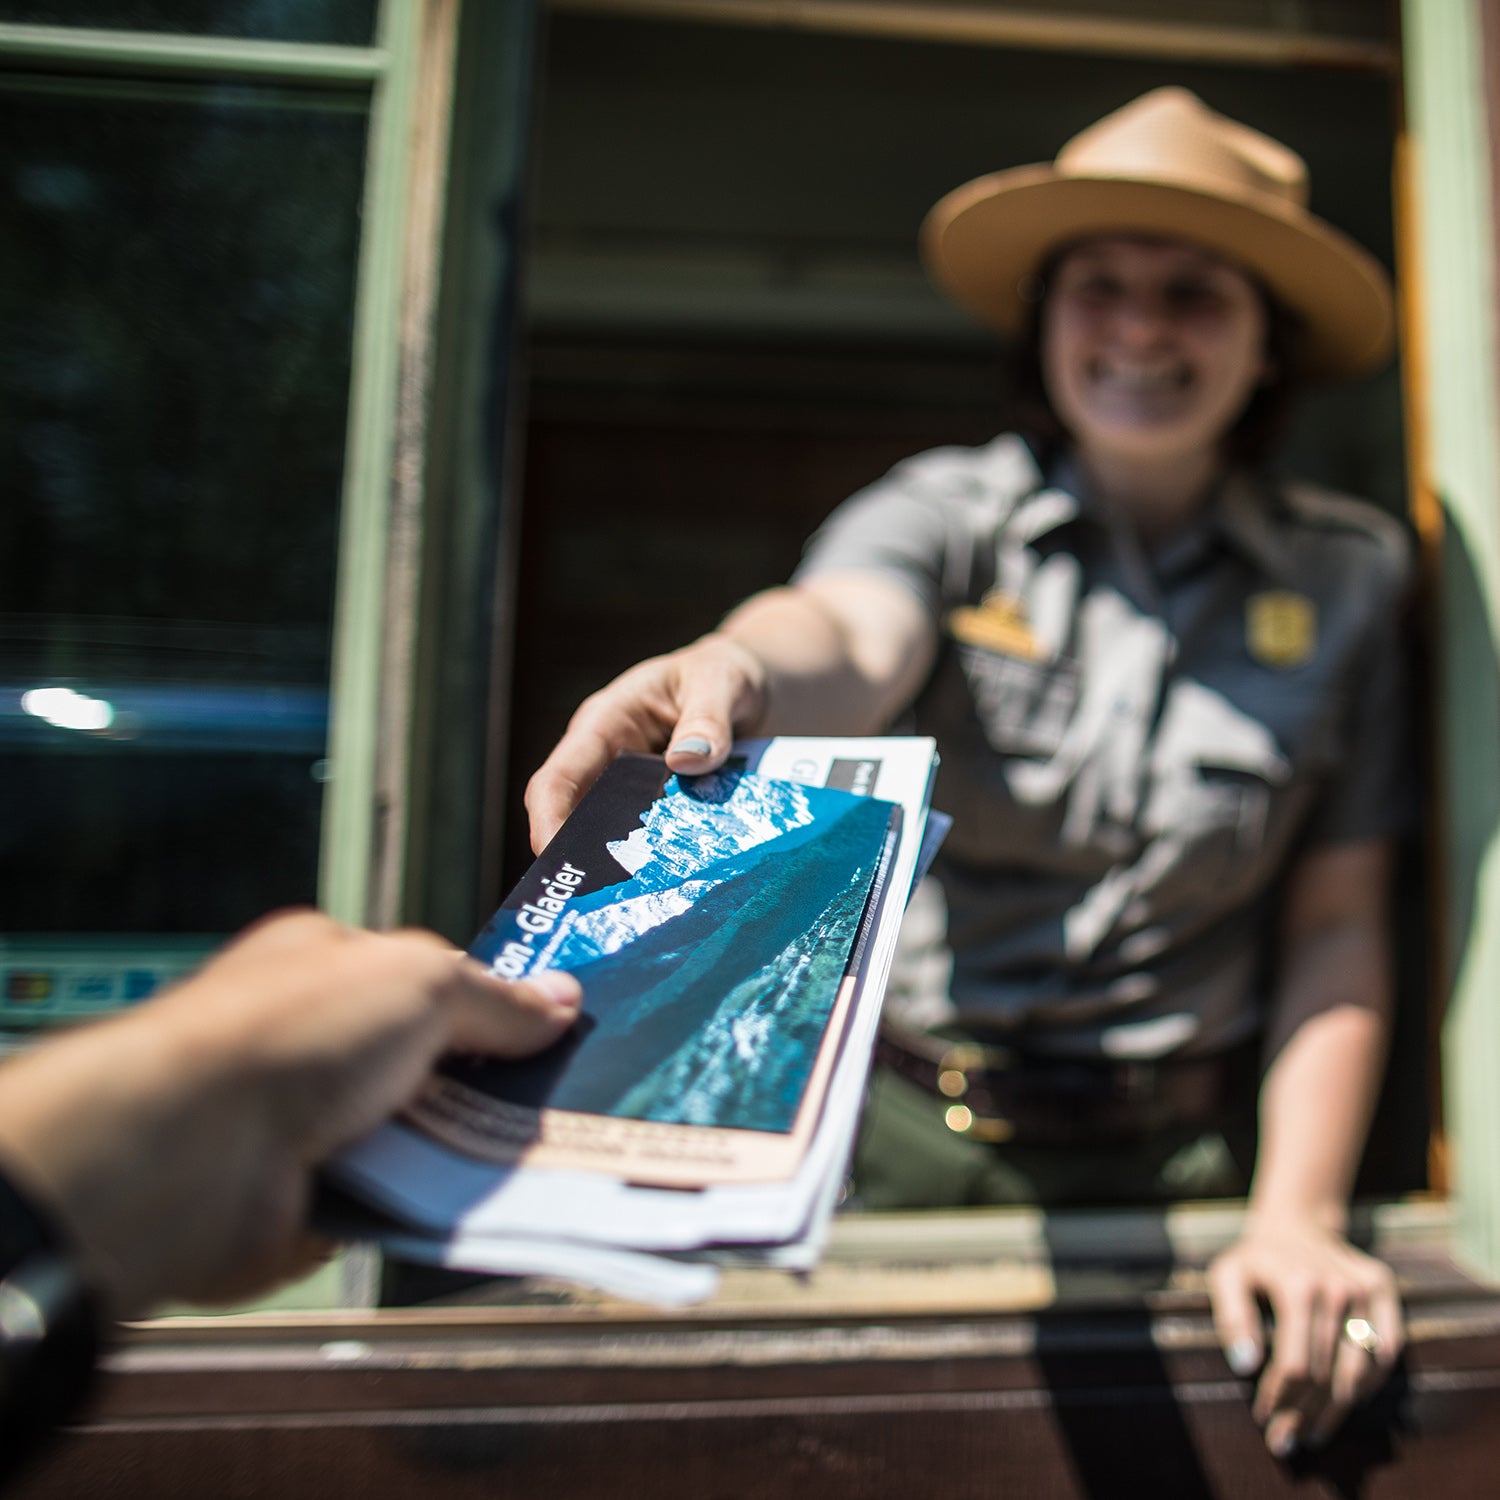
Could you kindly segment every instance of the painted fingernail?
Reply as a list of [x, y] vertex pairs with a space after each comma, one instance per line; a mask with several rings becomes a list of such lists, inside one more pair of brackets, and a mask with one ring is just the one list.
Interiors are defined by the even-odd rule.
[[573, 976], [560, 970], [546, 970], [531, 976], [530, 982], [546, 1001], [556, 1006], [571, 1009], [576, 1008], [582, 996], [582, 987]]
[[698, 756], [705, 756], [711, 753], [712, 747], [710, 743], [706, 738], [699, 736], [691, 736], [678, 741], [669, 747], [670, 753], [677, 753]]
[[1283, 1460], [1290, 1459], [1298, 1450], [1298, 1437], [1294, 1430], [1282, 1430], [1268, 1438], [1268, 1446], [1274, 1457]]
[[1253, 1374], [1260, 1364], [1260, 1352], [1257, 1343], [1249, 1337], [1243, 1337], [1232, 1341], [1226, 1352], [1226, 1359], [1230, 1368], [1236, 1375], [1244, 1377]]

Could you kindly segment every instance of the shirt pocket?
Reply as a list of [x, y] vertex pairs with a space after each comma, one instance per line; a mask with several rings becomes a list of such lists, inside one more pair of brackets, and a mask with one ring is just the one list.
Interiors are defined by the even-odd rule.
[[1146, 903], [1138, 916], [1218, 908], [1230, 903], [1232, 893], [1253, 893], [1273, 861], [1268, 834], [1273, 824], [1273, 811], [1284, 792], [1273, 777], [1237, 766], [1198, 763], [1192, 778], [1177, 785], [1164, 815], [1159, 809], [1137, 869], [1136, 895]]
[[1057, 752], [1078, 705], [1079, 671], [1077, 660], [1064, 656], [1053, 659], [1028, 658], [961, 643], [957, 654], [970, 691], [977, 720], [988, 745], [998, 754], [1048, 759]]
[[1215, 891], [1237, 886], [1247, 875], [1261, 866], [1266, 856], [1273, 800], [1282, 789], [1280, 783], [1262, 773], [1232, 766], [1202, 765], [1193, 844], [1196, 855], [1187, 874]]
[[1277, 830], [1285, 827], [1290, 800], [1299, 779], [1273, 731], [1263, 721], [1198, 683], [1181, 683], [1175, 688], [1152, 751], [1151, 783], [1143, 824], [1152, 849], [1148, 859], [1157, 896], [1195, 906], [1205, 898], [1219, 898], [1229, 888], [1250, 889], [1265, 881], [1279, 858]]

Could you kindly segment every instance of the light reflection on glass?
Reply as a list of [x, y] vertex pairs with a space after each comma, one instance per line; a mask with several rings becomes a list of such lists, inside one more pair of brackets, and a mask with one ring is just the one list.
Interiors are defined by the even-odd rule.
[[[0, 510], [0, 925], [6, 934], [227, 933], [271, 907], [315, 898], [324, 789], [308, 768], [326, 755], [330, 636], [369, 101], [341, 90], [74, 78], [0, 71], [0, 451], [6, 491]], [[57, 16], [131, 9], [163, 16], [373, 14], [372, 0], [53, 0]]]
[[26, 712], [44, 720], [55, 727], [88, 732], [101, 732], [111, 727], [115, 718], [114, 708], [108, 701], [90, 697], [63, 686], [30, 689], [21, 695], [21, 707]]

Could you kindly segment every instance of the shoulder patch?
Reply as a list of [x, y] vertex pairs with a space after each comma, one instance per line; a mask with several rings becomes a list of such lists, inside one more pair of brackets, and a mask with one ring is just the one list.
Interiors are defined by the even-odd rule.
[[965, 601], [993, 575], [994, 537], [1014, 513], [1019, 502], [1036, 490], [1043, 479], [1024, 440], [1013, 434], [1004, 434], [981, 446], [947, 446], [922, 452], [900, 462], [872, 490], [888, 486], [918, 504], [943, 530], [940, 588], [947, 599]]
[[979, 468], [987, 483], [1018, 498], [1042, 484], [1043, 477], [1027, 444], [1017, 434], [1003, 434], [975, 452]]
[[950, 446], [929, 450], [900, 462], [890, 476], [914, 495], [955, 505], [970, 516], [966, 524], [981, 530], [1000, 526], [1019, 501], [1038, 487], [1043, 479], [1024, 441], [1014, 434], [1005, 434], [979, 447]]

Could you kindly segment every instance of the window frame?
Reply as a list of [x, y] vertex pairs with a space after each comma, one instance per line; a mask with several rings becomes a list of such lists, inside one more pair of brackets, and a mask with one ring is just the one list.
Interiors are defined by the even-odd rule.
[[1493, 218], [1500, 7], [1491, 0], [1463, 0], [1440, 8], [1403, 0], [1406, 129], [1398, 176], [1404, 332], [1409, 363], [1407, 395], [1413, 518], [1423, 542], [1423, 563], [1433, 601], [1432, 646], [1436, 659], [1435, 852], [1428, 865], [1435, 882], [1429, 903], [1437, 962], [1429, 996], [1434, 1067], [1440, 1065], [1447, 1134], [1434, 1132], [1437, 1183], [1451, 1194], [1455, 1251], [1478, 1273], [1500, 1278], [1500, 1111], [1491, 1064], [1500, 1043], [1500, 891], [1489, 868], [1496, 854], [1497, 828], [1483, 813], [1493, 805], [1500, 748], [1491, 683], [1500, 646], [1500, 380], [1497, 376], [1496, 235]]
[[192, 79], [355, 91], [367, 98], [368, 133], [358, 258], [343, 482], [339, 508], [327, 757], [329, 770], [321, 818], [317, 895], [321, 907], [345, 921], [389, 924], [401, 915], [400, 870], [405, 797], [392, 788], [405, 764], [401, 708], [410, 701], [418, 557], [408, 543], [420, 520], [420, 495], [412, 496], [413, 455], [420, 487], [420, 420], [411, 416], [424, 397], [431, 360], [435, 248], [441, 236], [453, 64], [460, 0], [379, 0], [374, 44], [364, 47], [0, 22], [0, 67], [109, 78]]
[[[369, 96], [370, 123], [338, 554], [327, 783], [319, 874], [320, 904], [344, 920], [382, 924], [423, 919], [460, 938], [474, 911], [493, 899], [495, 874], [483, 851], [497, 842], [507, 623], [515, 504], [507, 475], [512, 459], [485, 429], [510, 401], [493, 387], [512, 316], [495, 288], [497, 267], [514, 283], [516, 250], [484, 215], [502, 193], [514, 204], [525, 174], [525, 106], [507, 122], [480, 99], [479, 58], [499, 56], [514, 71], [505, 87], [523, 96], [538, 0], [499, 7], [451, 0], [381, 0], [374, 45], [347, 47], [0, 23], [0, 66], [107, 76], [201, 77], [358, 90]], [[1499, 883], [1489, 871], [1497, 835], [1466, 812], [1489, 801], [1500, 756], [1500, 726], [1470, 690], [1476, 672], [1493, 672], [1500, 641], [1500, 460], [1492, 152], [1500, 0], [1461, 0], [1441, 8], [1403, 0], [1401, 60], [1366, 48], [1357, 66], [1400, 66], [1407, 111], [1396, 176], [1413, 517], [1436, 610], [1438, 753], [1432, 910], [1439, 950], [1430, 991], [1434, 1068], [1440, 1058], [1445, 1115], [1461, 1148], [1451, 1153], [1435, 1121], [1435, 1184], [1449, 1191], [1455, 1248], [1485, 1276], [1500, 1274], [1500, 1101], [1487, 1065], [1500, 1047]], [[459, 712], [471, 759], [460, 785], [445, 792], [434, 720]], [[1458, 614], [1446, 588], [1453, 544], [1465, 544], [1477, 583], [1479, 616]], [[1183, 46], [1204, 28], [1133, 26], [1119, 47], [1139, 55], [1173, 34]], [[553, 9], [673, 10], [666, 0], [549, 0]], [[463, 870], [445, 886], [434, 876], [434, 849], [459, 846]], [[440, 685], [445, 659], [473, 654], [462, 683]], [[460, 609], [434, 584], [461, 566]], [[1264, 39], [1263, 54], [1243, 61], [1281, 66], [1289, 60]], [[464, 310], [485, 297], [476, 334]], [[1462, 931], [1453, 916], [1460, 900], [1471, 921]], [[928, 8], [888, 6], [910, 19]]]

